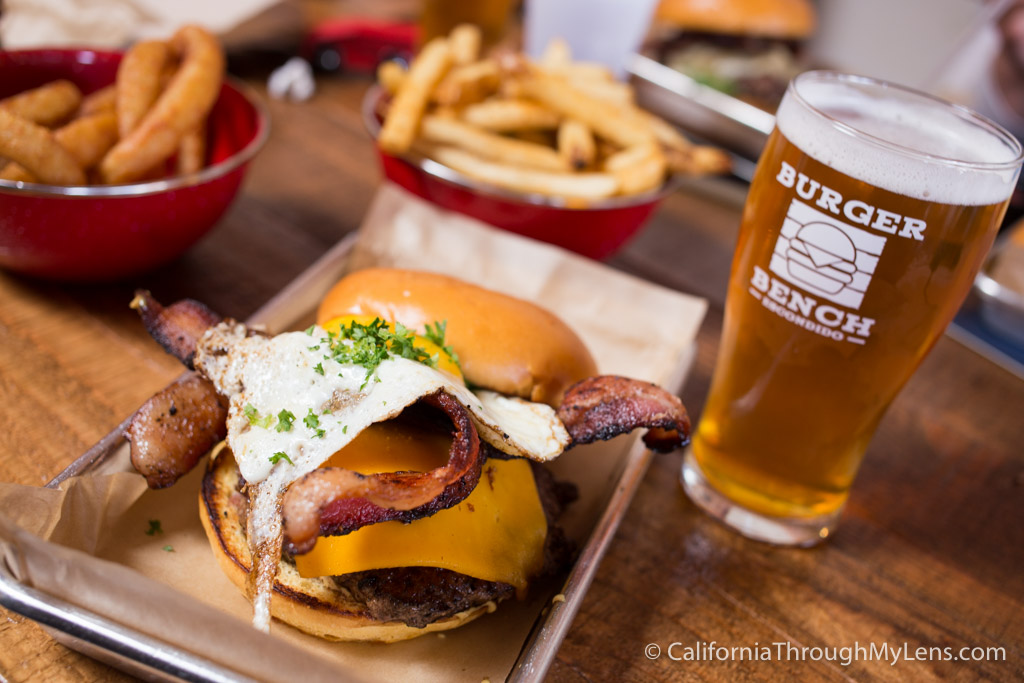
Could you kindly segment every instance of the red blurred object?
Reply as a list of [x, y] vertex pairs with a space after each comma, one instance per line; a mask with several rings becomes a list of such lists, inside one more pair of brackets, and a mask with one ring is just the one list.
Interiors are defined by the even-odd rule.
[[[225, 82], [208, 120], [208, 165], [198, 173], [142, 183], [110, 186], [63, 187], [0, 180], [0, 267], [46, 278], [81, 281], [111, 280], [140, 272], [175, 259], [215, 225], [239, 191], [247, 165], [266, 139], [269, 125], [265, 111], [236, 85]], [[0, 52], [0, 98], [64, 77], [75, 83], [87, 94], [113, 82], [121, 54], [71, 48]]]
[[[377, 150], [385, 177], [414, 194], [447, 209], [475, 218], [498, 228], [555, 245], [597, 260], [609, 258], [641, 229], [660, 202], [675, 186], [671, 178], [657, 191], [635, 196], [617, 197], [591, 202], [586, 208], [573, 208], [554, 198], [538, 195], [525, 195], [474, 181], [430, 159], [412, 157], [400, 158], [383, 153], [378, 146]], [[380, 129], [378, 106], [384, 95], [383, 90], [373, 87], [363, 101], [363, 118], [369, 133], [376, 139]]]
[[418, 37], [418, 28], [415, 24], [384, 22], [355, 18], [342, 18], [323, 22], [312, 29], [304, 41], [301, 55], [313, 64], [327, 71], [347, 71], [372, 74], [381, 62], [393, 59], [411, 60]]

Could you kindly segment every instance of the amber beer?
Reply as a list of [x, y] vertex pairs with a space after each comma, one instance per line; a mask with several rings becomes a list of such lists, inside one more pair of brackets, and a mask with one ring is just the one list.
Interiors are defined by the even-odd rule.
[[512, 0], [422, 0], [420, 19], [421, 34], [420, 39], [424, 43], [434, 37], [448, 35], [455, 26], [464, 23], [471, 23], [480, 27], [484, 44], [489, 46], [498, 43], [504, 36], [508, 18], [512, 8]]
[[1021, 148], [1014, 138], [986, 120], [917, 93], [866, 79], [814, 71], [799, 77], [791, 84], [751, 185], [731, 273], [723, 334], [710, 394], [684, 467], [684, 483], [693, 500], [748, 535], [777, 543], [808, 545], [830, 534], [869, 442], [885, 410], [955, 314], [996, 234], [1021, 164]]

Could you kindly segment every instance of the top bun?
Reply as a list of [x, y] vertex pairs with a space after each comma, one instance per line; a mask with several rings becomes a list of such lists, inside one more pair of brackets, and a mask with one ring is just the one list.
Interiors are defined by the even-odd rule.
[[748, 35], [760, 37], [786, 39], [798, 39], [807, 37], [814, 31], [816, 20], [815, 11], [808, 0], [661, 0], [656, 15], [656, 19], [685, 30], [734, 35]]
[[565, 390], [575, 382], [597, 374], [595, 362], [580, 338], [556, 316], [534, 304], [439, 274], [395, 269], [376, 268], [356, 271], [336, 283], [320, 303], [317, 318], [320, 325], [335, 317], [348, 314], [373, 315], [389, 321], [396, 321], [422, 332], [426, 324], [447, 320], [446, 341], [458, 355], [466, 380], [476, 386], [554, 406], [559, 405]]

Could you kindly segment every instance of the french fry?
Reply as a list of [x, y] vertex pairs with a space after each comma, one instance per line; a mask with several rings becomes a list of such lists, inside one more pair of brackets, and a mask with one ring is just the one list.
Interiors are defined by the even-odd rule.
[[[378, 80], [392, 96], [389, 104], [376, 109], [384, 118], [384, 129], [394, 125], [403, 130], [402, 147], [380, 133], [381, 150], [394, 155], [410, 149], [429, 157], [470, 178], [518, 192], [534, 193], [560, 198], [563, 206], [580, 207], [604, 197], [648, 193], [662, 186], [669, 171], [688, 174], [722, 172], [729, 159], [720, 149], [695, 145], [669, 123], [636, 107], [631, 86], [616, 81], [609, 69], [594, 63], [572, 63], [566, 42], [558, 40], [551, 43], [536, 63], [519, 53], [499, 49], [480, 59], [476, 32], [459, 26], [446, 38], [427, 45], [408, 73], [396, 65], [380, 65]], [[402, 99], [417, 91], [417, 109], [411, 113], [403, 111]], [[447, 56], [438, 42], [447, 40]], [[420, 83], [413, 84], [418, 66]]]
[[151, 40], [136, 43], [124, 56], [119, 66], [116, 79], [116, 105], [119, 133], [123, 139], [133, 132], [157, 100], [161, 92], [162, 74], [171, 57], [170, 47], [166, 42]]
[[558, 127], [560, 118], [555, 112], [530, 101], [510, 99], [493, 99], [464, 107], [460, 117], [465, 121], [480, 128], [494, 132], [511, 132], [529, 130], [553, 129]]
[[605, 65], [588, 62], [573, 62], [569, 63], [550, 65], [542, 62], [542, 68], [550, 74], [570, 81], [576, 84], [580, 82], [616, 83], [615, 78], [611, 71]]
[[498, 97], [514, 100], [522, 100], [527, 97], [526, 90], [523, 84], [522, 76], [511, 76], [504, 79], [501, 83], [498, 90]]
[[423, 119], [420, 132], [423, 139], [430, 142], [462, 149], [471, 152], [479, 157], [502, 160], [510, 165], [553, 171], [566, 171], [570, 168], [567, 162], [553, 149], [528, 142], [508, 138], [480, 130], [459, 120], [432, 115], [426, 115]]
[[435, 160], [469, 177], [514, 191], [580, 201], [592, 201], [613, 196], [618, 188], [618, 182], [613, 175], [604, 173], [554, 173], [521, 168], [486, 160], [463, 150], [448, 146], [418, 145], [418, 149]]
[[526, 95], [546, 105], [567, 118], [575, 119], [587, 125], [597, 134], [622, 147], [628, 147], [655, 141], [655, 135], [642, 119], [631, 112], [606, 101], [594, 98], [580, 91], [566, 82], [543, 73], [537, 73], [532, 76], [522, 79], [521, 84]]
[[56, 185], [85, 185], [85, 175], [75, 158], [57, 141], [51, 131], [35, 123], [12, 114], [4, 109], [0, 109], [0, 155], [20, 165], [41, 182]]
[[75, 158], [84, 170], [95, 166], [118, 140], [117, 117], [113, 111], [106, 111], [75, 119], [54, 132], [54, 139]]
[[394, 95], [398, 92], [407, 75], [405, 68], [397, 61], [390, 60], [381, 63], [377, 69], [377, 78], [379, 83], [389, 94]]
[[634, 103], [633, 91], [628, 84], [611, 81], [607, 82], [596, 80], [576, 80], [571, 82], [572, 86], [582, 93], [592, 98], [625, 107], [632, 107]]
[[[485, 60], [466, 65], [454, 67], [430, 94], [430, 100], [443, 106], [460, 106], [479, 101], [495, 91], [500, 83], [500, 71], [497, 63], [491, 60]], [[388, 61], [380, 64], [377, 71], [378, 81], [390, 95], [396, 95], [407, 77], [407, 72], [398, 62]]]
[[179, 147], [176, 161], [177, 173], [181, 175], [198, 172], [205, 166], [206, 148], [206, 125], [201, 125], [197, 129], [192, 131], [183, 138]]
[[78, 111], [78, 116], [85, 116], [105, 112], [113, 112], [116, 108], [116, 85], [110, 85], [93, 92], [83, 98]]
[[444, 38], [435, 38], [427, 44], [413, 62], [406, 77], [396, 93], [378, 138], [378, 143], [382, 150], [390, 154], [403, 154], [410, 149], [432, 91], [451, 68], [452, 56], [449, 44]]
[[0, 109], [28, 121], [47, 127], [52, 126], [68, 118], [79, 108], [82, 98], [80, 89], [68, 80], [57, 80], [34, 89], [0, 100]]
[[172, 37], [172, 48], [183, 55], [181, 65], [163, 93], [135, 129], [113, 147], [100, 164], [101, 177], [108, 183], [124, 183], [140, 178], [153, 168], [176, 152], [183, 137], [197, 128], [206, 117], [219, 93], [224, 71], [225, 60], [222, 48], [212, 34], [197, 26], [185, 26]]
[[640, 110], [640, 114], [650, 127], [658, 141], [664, 146], [668, 148], [683, 151], [689, 150], [695, 145], [674, 127], [674, 126], [663, 119], [649, 112]]
[[488, 59], [461, 66], [454, 67], [438, 84], [433, 94], [433, 100], [444, 106], [463, 106], [474, 102], [478, 102], [497, 91], [501, 81], [501, 72], [496, 61]]
[[686, 150], [680, 150], [668, 148], [665, 152], [669, 168], [672, 172], [687, 175], [702, 175], [727, 173], [731, 167], [731, 160], [724, 150], [715, 147], [694, 145]]
[[596, 143], [590, 130], [586, 125], [570, 118], [562, 122], [558, 130], [557, 141], [558, 153], [572, 169], [582, 170], [592, 165], [596, 157]]
[[602, 166], [604, 170], [611, 172], [617, 172], [637, 164], [646, 159], [661, 153], [657, 144], [648, 142], [623, 149], [616, 152], [606, 157], [603, 162]]
[[518, 131], [512, 134], [514, 138], [535, 144], [551, 148], [557, 148], [557, 140], [556, 138], [557, 130], [541, 130], [526, 130]]
[[667, 159], [658, 145], [642, 145], [622, 151], [605, 160], [604, 169], [611, 172], [617, 178], [620, 193], [627, 195], [639, 194], [656, 189], [662, 185], [666, 176]]
[[559, 37], [549, 41], [541, 56], [540, 63], [547, 68], [557, 68], [571, 63], [571, 51], [569, 45], [564, 39]]
[[466, 65], [476, 61], [479, 57], [482, 41], [481, 29], [477, 26], [472, 24], [460, 24], [452, 29], [449, 35], [449, 41], [451, 45], [454, 65]]

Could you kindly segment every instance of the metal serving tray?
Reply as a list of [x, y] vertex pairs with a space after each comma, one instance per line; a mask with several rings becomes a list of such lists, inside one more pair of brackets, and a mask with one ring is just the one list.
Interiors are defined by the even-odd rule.
[[[175, 681], [215, 681], [248, 680], [220, 665], [158, 641], [137, 630], [61, 600], [18, 582], [0, 555], [0, 605], [40, 623], [60, 643], [146, 680]], [[537, 614], [534, 624], [507, 679], [511, 681], [536, 681], [544, 678], [596, 572], [600, 562], [647, 469], [651, 454], [639, 439], [634, 439], [624, 456], [625, 462], [608, 502], [559, 592], [564, 596], [564, 601], [551, 601]], [[345, 272], [347, 258], [355, 243], [355, 235], [348, 236], [255, 313], [247, 322], [265, 325], [270, 329], [287, 329], [296, 323], [296, 311], [303, 313], [313, 310], [324, 292]], [[104, 465], [122, 445], [129, 417], [46, 485], [53, 488], [70, 477], [103, 471]], [[680, 357], [665, 386], [679, 390], [692, 361], [693, 346]], [[346, 678], [344, 670], [337, 670], [337, 681]]]
[[[992, 266], [1006, 247], [1009, 237], [1005, 235], [1000, 237], [986, 259], [985, 263], [976, 277], [971, 291], [947, 332], [951, 337], [1024, 380], [1024, 296], [1003, 285], [989, 275]], [[1016, 227], [1010, 230], [1020, 230]]]

